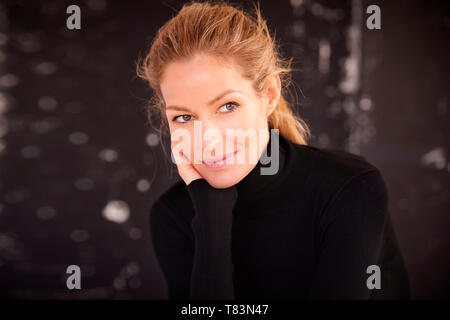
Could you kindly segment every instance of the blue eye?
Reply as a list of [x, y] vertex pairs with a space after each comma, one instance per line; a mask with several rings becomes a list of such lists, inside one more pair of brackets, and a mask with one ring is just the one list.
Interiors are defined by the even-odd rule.
[[220, 107], [219, 110], [223, 110], [220, 112], [234, 112], [237, 108], [238, 107], [236, 103], [232, 102], [228, 102], [230, 103], [227, 103]]
[[[220, 107], [219, 110], [220, 113], [230, 113], [236, 111], [237, 107], [238, 109], [238, 104], [233, 102], [228, 102]], [[180, 123], [186, 123], [193, 119], [193, 116], [189, 115], [181, 115], [173, 118], [172, 121]]]
[[[189, 121], [190, 119], [191, 121], [192, 116], [190, 115], [180, 115], [182, 116], [178, 116], [173, 119], [173, 121], [184, 123]], [[183, 120], [184, 121], [178, 121], [177, 119], [179, 118]]]

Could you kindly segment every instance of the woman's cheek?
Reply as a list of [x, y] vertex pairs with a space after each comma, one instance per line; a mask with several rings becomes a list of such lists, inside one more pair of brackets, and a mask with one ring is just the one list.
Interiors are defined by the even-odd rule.
[[170, 130], [171, 146], [172, 152], [181, 152], [189, 161], [193, 161], [193, 147], [194, 149], [193, 143], [192, 132], [184, 128], [176, 128], [176, 126], [172, 126]]

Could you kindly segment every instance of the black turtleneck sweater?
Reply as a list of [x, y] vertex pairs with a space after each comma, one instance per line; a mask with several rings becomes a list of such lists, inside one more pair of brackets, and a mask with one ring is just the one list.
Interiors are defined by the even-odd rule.
[[[169, 299], [239, 299], [243, 298], [294, 299], [409, 299], [408, 276], [400, 254], [388, 211], [388, 198], [387, 189], [379, 170], [360, 156], [343, 151], [295, 144], [279, 134], [280, 166], [276, 175], [260, 175], [260, 161], [247, 176], [234, 186], [224, 189], [213, 188], [205, 179], [197, 179], [186, 185], [182, 179], [159, 197], [152, 207], [149, 221], [153, 247], [167, 283]], [[380, 267], [381, 289], [368, 290], [367, 281], [374, 273], [367, 267], [374, 265]], [[271, 138], [266, 149], [270, 152]], [[373, 276], [369, 282], [375, 281]]]

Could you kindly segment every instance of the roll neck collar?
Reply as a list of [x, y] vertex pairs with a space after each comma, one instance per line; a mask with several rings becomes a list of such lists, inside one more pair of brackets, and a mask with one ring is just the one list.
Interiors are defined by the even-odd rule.
[[[242, 201], [266, 197], [272, 193], [288, 176], [294, 155], [292, 142], [269, 127], [269, 140], [255, 167], [239, 182], [235, 186], [238, 192], [238, 198]], [[261, 168], [269, 168], [272, 164], [273, 158], [271, 152], [278, 152], [279, 154], [279, 167], [277, 172], [272, 175], [263, 175], [261, 172]], [[262, 165], [261, 160], [266, 151], [271, 161], [270, 163]], [[276, 149], [272, 150], [272, 145], [276, 146], [273, 140], [278, 138], [279, 146], [278, 151]]]

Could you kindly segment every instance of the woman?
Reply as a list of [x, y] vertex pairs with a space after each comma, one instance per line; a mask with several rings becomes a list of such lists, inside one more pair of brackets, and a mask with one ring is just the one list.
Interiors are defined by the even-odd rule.
[[[151, 209], [150, 226], [154, 250], [166, 279], [170, 299], [229, 299], [252, 298], [293, 299], [340, 299], [407, 298], [409, 294], [407, 276], [387, 211], [388, 201], [386, 186], [378, 169], [360, 156], [342, 151], [318, 148], [306, 145], [310, 133], [305, 123], [292, 112], [283, 96], [283, 90], [291, 70], [289, 61], [283, 61], [257, 6], [255, 18], [236, 7], [223, 3], [193, 3], [187, 5], [160, 29], [148, 54], [139, 66], [137, 74], [148, 81], [155, 93], [154, 102], [168, 125], [172, 139], [172, 153], [182, 180], [159, 197]], [[250, 133], [242, 139], [230, 139], [230, 131]], [[260, 163], [267, 160], [269, 151], [272, 170]]]

